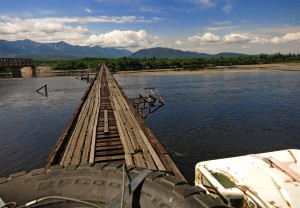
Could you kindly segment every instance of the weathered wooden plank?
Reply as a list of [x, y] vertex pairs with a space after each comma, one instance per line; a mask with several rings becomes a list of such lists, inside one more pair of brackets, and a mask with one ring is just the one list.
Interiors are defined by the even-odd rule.
[[114, 138], [119, 138], [119, 135], [117, 131], [113, 133], [111, 131], [110, 133], [105, 135], [103, 134], [104, 135], [101, 134], [96, 136], [97, 139], [102, 140], [100, 139]]
[[113, 102], [116, 110], [119, 111], [121, 110], [121, 108], [119, 104], [116, 96], [111, 97], [113, 98]]
[[[132, 131], [129, 135], [132, 143], [135, 150], [139, 150], [142, 148], [140, 148], [142, 145], [144, 154], [145, 161], [150, 168], [156, 168], [156, 167], [153, 160], [152, 161], [152, 157], [149, 157], [147, 146], [143, 140], [142, 135], [139, 135], [141, 130], [141, 129], [138, 123], [135, 119], [133, 115], [130, 111], [125, 111], [130, 108], [129, 107], [118, 88], [114, 88], [114, 89], [116, 96], [114, 100], [114, 104], [116, 105], [116, 108], [120, 108], [123, 109], [123, 116], [122, 118], [126, 121], [122, 121], [127, 124], [127, 131]], [[161, 170], [165, 170], [165, 168], [161, 161], [159, 159], [154, 149], [152, 147], [151, 155], [154, 153], [156, 154], [152, 156]], [[140, 157], [141, 156], [137, 156], [138, 158], [137, 159], [134, 155], [136, 161], [139, 158], [138, 162], [140, 166], [145, 164], [141, 164]], [[148, 141], [148, 145], [150, 144]]]
[[104, 133], [109, 133], [109, 129], [108, 124], [109, 126], [108, 119], [108, 111], [106, 110], [104, 110]]
[[158, 170], [166, 170], [166, 169], [162, 162], [153, 148], [145, 135], [141, 129], [140, 131], [140, 135], [141, 135], [144, 142], [148, 149], [148, 150], [150, 153], [155, 163], [158, 168]]
[[102, 162], [109, 161], [120, 160], [125, 159], [124, 153], [123, 155], [109, 156], [99, 157], [95, 157], [95, 162]]
[[[146, 137], [148, 142], [149, 142], [154, 149], [156, 149], [154, 151], [159, 158], [161, 158], [161, 163], [162, 161], [163, 165], [167, 170], [172, 171], [176, 173], [180, 173], [180, 172], [172, 160], [169, 161], [165, 159], [165, 156], [166, 154], [169, 159], [169, 156], [167, 152], [150, 130], [150, 129], [145, 126], [144, 122], [140, 119], [132, 106], [129, 106], [128, 104], [129, 100], [122, 96], [123, 100], [124, 98], [124, 105], [128, 105], [129, 109], [133, 112], [132, 117], [134, 115], [135, 119], [132, 119], [135, 121], [140, 124], [141, 122], [143, 126], [141, 126], [141, 128], [144, 133], [144, 135], [148, 135]], [[177, 176], [183, 179], [185, 178], [181, 175], [183, 174], [177, 174]], [[118, 84], [116, 83], [115, 84], [118, 88]], [[119, 92], [124, 95], [121, 91]], [[171, 166], [170, 164], [169, 162], [171, 162]], [[117, 87], [116, 92], [118, 89]], [[157, 154], [156, 151], [157, 149]]]
[[97, 151], [95, 154], [96, 157], [101, 156], [116, 155], [123, 154], [124, 156], [124, 150], [122, 149], [118, 149], [116, 150], [102, 151]]
[[119, 145], [123, 143], [119, 140], [117, 141], [108, 142], [102, 143], [97, 143], [96, 141], [96, 147], [105, 146], [115, 145]]
[[148, 168], [153, 170], [157, 170], [157, 168], [152, 158], [150, 153], [148, 152], [143, 152], [143, 156], [144, 156], [147, 167]]
[[123, 124], [121, 122], [120, 116], [118, 111], [114, 111], [115, 116], [117, 123], [117, 125], [120, 137], [121, 140], [125, 151], [125, 153], [130, 153], [130, 154], [134, 153], [134, 151], [132, 145], [130, 143], [127, 133], [125, 132]]
[[142, 155], [143, 154], [138, 153], [133, 155], [135, 164], [136, 165], [139, 167], [147, 168], [146, 162], [145, 161]]
[[119, 149], [123, 149], [123, 147], [120, 143], [120, 145], [106, 146], [100, 146], [95, 148], [96, 151], [109, 150]]
[[89, 95], [88, 96], [86, 101], [84, 104], [83, 109], [80, 114], [76, 125], [75, 128], [75, 130], [72, 134], [66, 150], [61, 161], [62, 166], [63, 165], [67, 165], [70, 164], [73, 154], [75, 150], [76, 145], [78, 141], [78, 138], [83, 128], [83, 124], [87, 116], [88, 108], [90, 101], [91, 94], [93, 94], [93, 88], [92, 88]]
[[132, 139], [135, 143], [136, 148], [137, 146], [136, 152], [142, 152], [146, 163], [149, 168], [154, 169], [152, 168], [156, 169], [156, 167], [155, 163], [152, 158], [149, 155], [148, 147], [145, 144], [141, 135], [142, 130], [141, 129], [137, 122], [133, 122], [135, 121], [131, 115], [130, 116], [131, 112], [129, 111], [124, 111], [124, 115], [126, 119], [126, 121], [129, 125], [132, 128], [127, 131], [132, 131], [132, 134], [135, 135], [130, 137], [134, 139]]
[[125, 160], [127, 165], [134, 165], [133, 158], [132, 160], [132, 155], [130, 154], [126, 154], [125, 152]]
[[161, 156], [162, 158], [162, 160], [164, 160], [168, 163], [171, 168], [171, 169], [175, 176], [176, 176], [184, 180], [186, 179], [184, 177], [177, 167], [169, 155], [170, 154], [165, 154]]
[[[91, 146], [90, 154], [89, 159], [89, 163], [94, 163], [94, 161], [95, 155], [94, 157], [95, 152], [96, 142], [97, 126], [97, 122], [99, 118], [100, 108], [101, 104], [100, 95], [101, 89], [101, 85], [99, 84], [100, 86], [99, 85], [99, 90], [98, 90], [96, 99], [97, 99], [99, 103], [99, 107], [96, 112], [95, 123], [94, 127], [93, 128], [93, 132]], [[102, 80], [102, 76], [99, 78], [99, 82], [100, 84]], [[103, 68], [102, 71], [100, 72], [103, 72]], [[102, 75], [102, 73], [100, 74]]]
[[111, 137], [113, 138], [109, 138], [103, 139], [105, 138], [99, 139], [98, 138], [97, 143], [103, 143], [116, 141], [120, 141], [120, 138], [118, 137]]
[[[83, 126], [78, 138], [78, 142], [76, 143], [75, 150], [74, 149], [75, 155], [74, 153], [71, 160], [71, 164], [79, 164], [82, 156], [83, 146], [86, 139], [87, 131], [88, 133], [88, 128], [90, 125], [91, 120], [93, 120], [93, 110], [91, 109], [94, 109], [94, 99], [90, 98], [89, 108], [87, 114], [88, 114], [86, 118], [83, 123]], [[90, 94], [93, 95], [94, 95], [94, 93]]]
[[[124, 115], [120, 118], [122, 118], [126, 121], [122, 121], [127, 124], [127, 130], [129, 133], [130, 138], [134, 148], [137, 152], [137, 150], [141, 150], [141, 146], [142, 147], [144, 155], [145, 161], [146, 162], [148, 167], [153, 169], [157, 168], [156, 167], [153, 160], [148, 153], [148, 150], [142, 139], [141, 135], [139, 135], [139, 130], [141, 130], [138, 123], [133, 121], [135, 121], [135, 120], [133, 115], [130, 115], [131, 113], [132, 112], [125, 110], [129, 108], [124, 99], [122, 99], [122, 96], [116, 96], [115, 102], [117, 102], [116, 106], [118, 106], [118, 104], [122, 103], [121, 108], [122, 110], [123, 108], [122, 115]], [[158, 162], [159, 166], [163, 164]], [[161, 169], [164, 170], [166, 169], [161, 167]], [[115, 94], [119, 94], [121, 93], [117, 93]]]
[[136, 152], [141, 150], [139, 145], [137, 141], [133, 132], [132, 133], [132, 128], [133, 128], [130, 124], [128, 120], [126, 119], [126, 115], [124, 115], [128, 112], [124, 111], [119, 111], [121, 120], [122, 120], [122, 122], [121, 124], [125, 125], [124, 126], [124, 130], [127, 132], [128, 136], [129, 140], [130, 138], [130, 144], [131, 142], [134, 151]]
[[99, 108], [99, 102], [97, 94], [97, 92], [99, 89], [99, 84], [98, 82], [94, 83], [96, 84], [95, 94], [94, 106], [91, 113], [90, 121], [88, 125], [87, 130], [86, 137], [84, 141], [83, 151], [82, 155], [80, 159], [80, 163], [88, 163], [90, 155], [91, 144], [93, 136], [93, 132], [94, 128], [97, 124], [97, 119], [96, 121], [97, 116], [97, 112]]

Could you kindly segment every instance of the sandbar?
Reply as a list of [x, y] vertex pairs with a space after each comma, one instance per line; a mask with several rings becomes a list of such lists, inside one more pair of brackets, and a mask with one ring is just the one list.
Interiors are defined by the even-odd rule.
[[133, 74], [140, 75], [173, 75], [188, 74], [192, 74], [223, 73], [240, 73], [261, 72], [267, 72], [272, 70], [287, 71], [299, 71], [300, 73], [300, 63], [274, 63], [270, 64], [265, 64], [245, 65], [223, 66], [219, 66], [209, 67], [197, 70], [190, 70], [184, 69], [186, 70], [178, 69], [154, 69], [148, 70], [126, 71], [119, 71], [115, 74], [122, 76], [133, 75]]

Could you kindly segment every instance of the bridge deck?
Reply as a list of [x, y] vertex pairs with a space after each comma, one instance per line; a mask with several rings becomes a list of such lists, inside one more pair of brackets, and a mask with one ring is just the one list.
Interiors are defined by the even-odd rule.
[[157, 170], [161, 170], [173, 172], [177, 177], [184, 178], [164, 148], [136, 112], [129, 100], [119, 86], [105, 65], [103, 65], [84, 97], [74, 115], [62, 134], [47, 161], [47, 167], [58, 164], [63, 165], [77, 165], [87, 163], [111, 162], [137, 166]]

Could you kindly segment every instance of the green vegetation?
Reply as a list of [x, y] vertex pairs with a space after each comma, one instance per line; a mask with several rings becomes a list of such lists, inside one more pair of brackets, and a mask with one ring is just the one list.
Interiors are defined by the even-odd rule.
[[172, 59], [168, 58], [163, 58], [159, 59], [154, 57], [152, 58], [127, 58], [127, 57], [115, 59], [95, 58], [86, 58], [74, 60], [67, 60], [45, 61], [34, 61], [34, 64], [38, 66], [51, 66], [55, 70], [64, 70], [85, 69], [87, 68], [92, 69], [96, 69], [100, 64], [105, 63], [107, 64], [109, 68], [119, 71], [134, 70], [157, 69], [170, 69], [187, 70], [200, 69], [205, 67], [222, 66], [244, 65], [259, 64], [273, 63], [288, 62], [300, 62], [300, 54], [285, 54], [277, 53], [272, 55], [262, 54], [255, 56], [226, 57], [197, 58], [184, 59], [176, 58]]
[[33, 64], [37, 66], [49, 66], [54, 70], [68, 70], [85, 69], [89, 68], [90, 69], [95, 69], [100, 65], [98, 64], [107, 63], [105, 62], [109, 59], [97, 58], [81, 58], [83, 59], [65, 60], [53, 60], [33, 61]]
[[0, 78], [10, 78], [11, 76], [11, 70], [7, 69], [4, 69], [0, 68]]

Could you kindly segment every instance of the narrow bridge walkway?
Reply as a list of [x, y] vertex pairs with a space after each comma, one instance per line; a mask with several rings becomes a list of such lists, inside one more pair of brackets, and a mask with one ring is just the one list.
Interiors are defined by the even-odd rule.
[[102, 65], [100, 70], [90, 87], [87, 91], [80, 104], [58, 141], [48, 158], [46, 167], [59, 164], [64, 166], [91, 163], [110, 162], [137, 166], [157, 170], [169, 171], [179, 178], [184, 178], [162, 145], [146, 125], [135, 110], [129, 100], [124, 93], [105, 65]]

